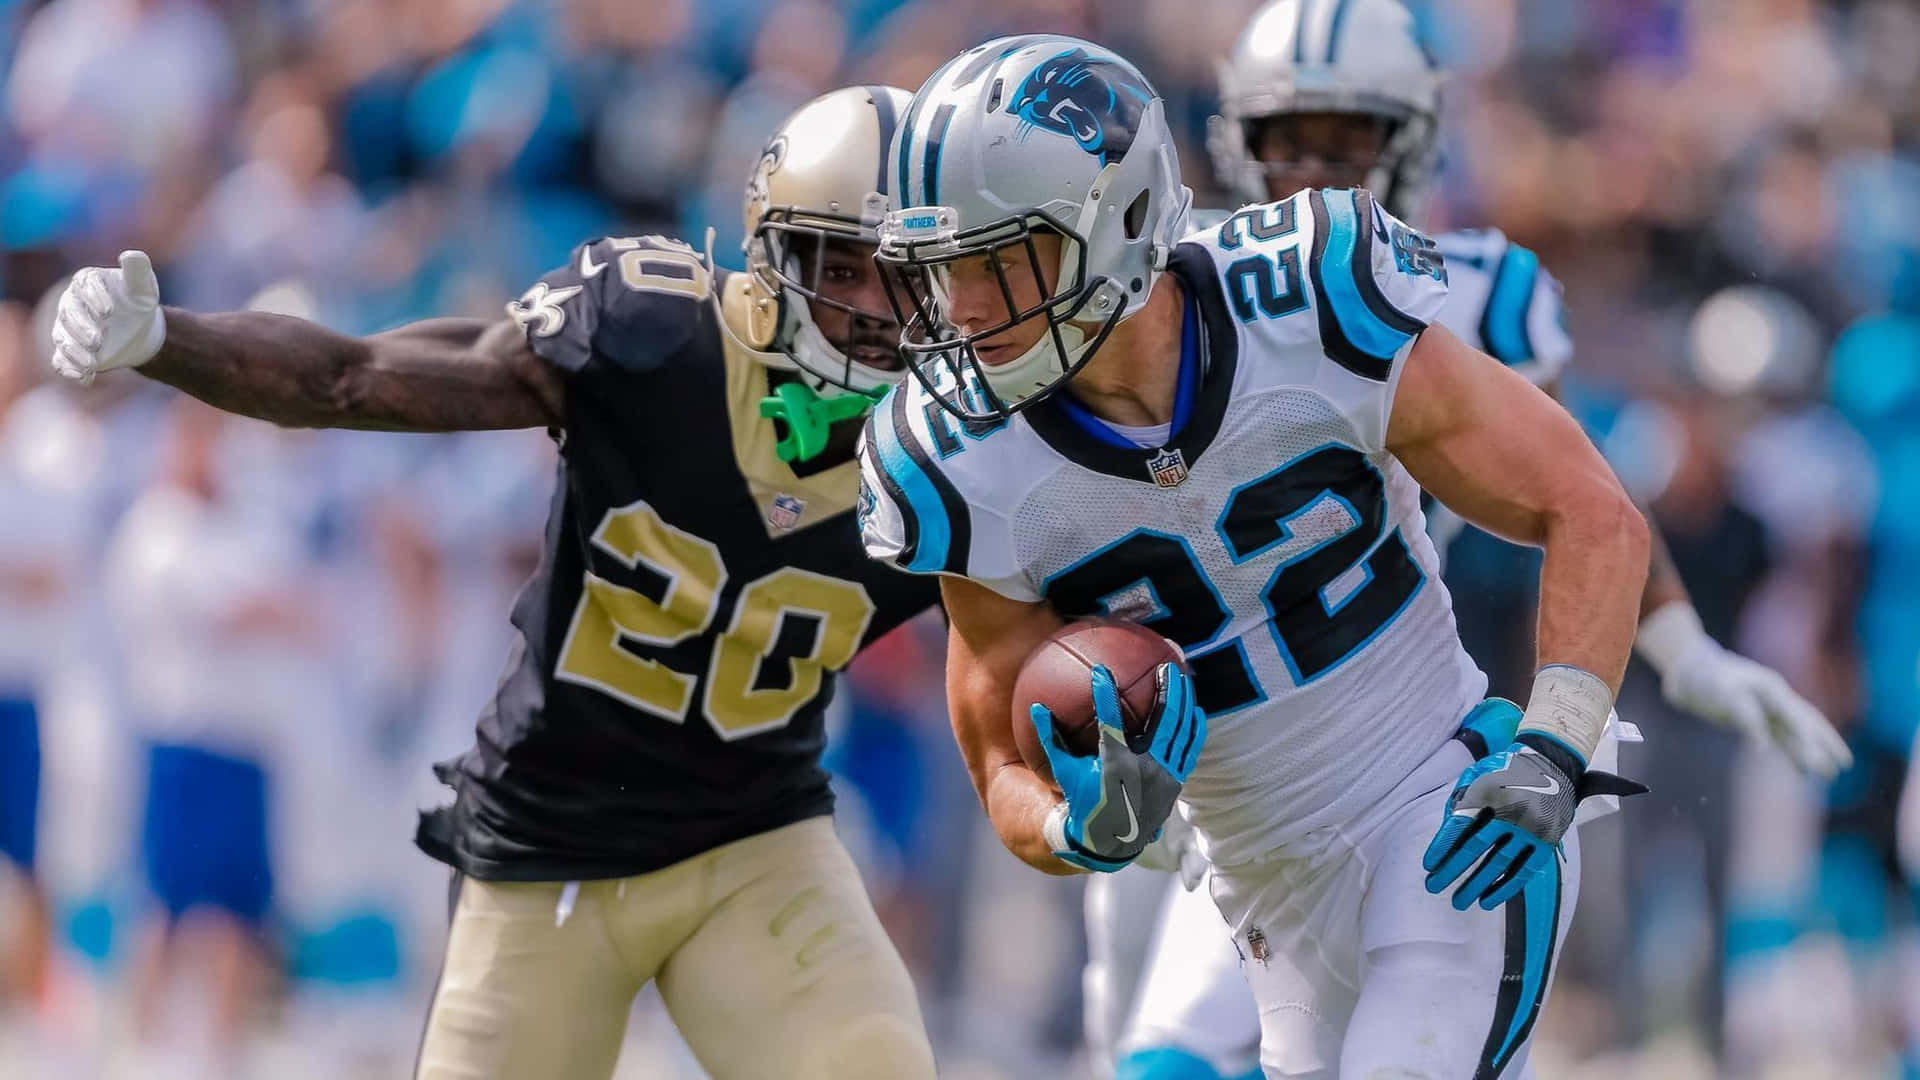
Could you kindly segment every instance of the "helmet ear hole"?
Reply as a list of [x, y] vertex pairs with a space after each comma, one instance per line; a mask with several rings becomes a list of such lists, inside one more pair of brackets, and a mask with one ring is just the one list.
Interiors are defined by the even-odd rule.
[[997, 109], [1002, 100], [1004, 85], [1004, 79], [995, 79], [990, 88], [989, 95], [985, 104], [985, 111], [990, 114]]
[[1126, 210], [1124, 217], [1124, 227], [1127, 240], [1138, 240], [1143, 231], [1149, 204], [1149, 190], [1143, 188]]

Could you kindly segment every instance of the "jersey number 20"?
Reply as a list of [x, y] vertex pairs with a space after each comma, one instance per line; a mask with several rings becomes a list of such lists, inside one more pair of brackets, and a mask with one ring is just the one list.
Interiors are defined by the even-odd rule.
[[[660, 655], [708, 630], [718, 615], [728, 575], [717, 546], [665, 522], [652, 507], [640, 502], [606, 513], [591, 537], [592, 548], [628, 568], [665, 581], [665, 588], [650, 593], [620, 585], [589, 570], [556, 667], [557, 679], [598, 690], [634, 707], [676, 723], [685, 722], [704, 661], [706, 679], [702, 711], [721, 739], [736, 739], [780, 728], [820, 692], [824, 671], [842, 668], [854, 657], [875, 607], [861, 585], [794, 567], [781, 568], [744, 585], [735, 601], [731, 623], [691, 671], [627, 648], [630, 643]], [[785, 681], [762, 669], [786, 659]], [[800, 624], [811, 633], [791, 634], [789, 624]]]

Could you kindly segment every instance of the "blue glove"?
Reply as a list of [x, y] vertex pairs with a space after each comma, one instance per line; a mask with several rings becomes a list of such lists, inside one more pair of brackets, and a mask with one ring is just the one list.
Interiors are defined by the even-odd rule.
[[1555, 738], [1536, 732], [1523, 732], [1503, 750], [1480, 759], [1464, 770], [1451, 793], [1441, 828], [1423, 856], [1427, 891], [1437, 895], [1477, 864], [1477, 868], [1453, 894], [1452, 906], [1463, 912], [1476, 901], [1488, 911], [1519, 895], [1529, 879], [1559, 858], [1561, 840], [1571, 826], [1579, 800], [1598, 794], [1630, 795], [1647, 791], [1644, 786], [1607, 773], [1587, 770], [1581, 756]]
[[1156, 671], [1156, 708], [1138, 738], [1130, 744], [1126, 736], [1118, 691], [1110, 671], [1101, 664], [1092, 668], [1091, 683], [1099, 733], [1098, 754], [1084, 757], [1073, 755], [1055, 741], [1052, 714], [1042, 705], [1033, 703], [1028, 711], [1055, 778], [1065, 798], [1061, 836], [1054, 838], [1055, 855], [1064, 861], [1097, 872], [1113, 872], [1129, 864], [1158, 836], [1199, 756], [1205, 740], [1207, 720], [1195, 700], [1191, 676], [1172, 663], [1162, 663]]

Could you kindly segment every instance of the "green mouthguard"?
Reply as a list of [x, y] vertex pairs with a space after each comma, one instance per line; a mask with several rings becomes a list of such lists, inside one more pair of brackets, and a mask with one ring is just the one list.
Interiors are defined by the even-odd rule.
[[833, 423], [862, 417], [887, 391], [883, 388], [862, 392], [850, 392], [823, 397], [801, 382], [785, 382], [774, 388], [772, 395], [761, 400], [760, 413], [763, 418], [778, 419], [786, 425], [787, 435], [777, 443], [776, 452], [782, 461], [790, 463], [809, 460], [825, 450]]

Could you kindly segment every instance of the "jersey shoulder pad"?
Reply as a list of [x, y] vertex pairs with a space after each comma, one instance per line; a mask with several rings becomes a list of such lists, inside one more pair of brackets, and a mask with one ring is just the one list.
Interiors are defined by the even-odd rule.
[[1276, 202], [1242, 207], [1211, 233], [1197, 235], [1191, 241], [1207, 251], [1217, 275], [1226, 322], [1235, 324], [1248, 374], [1235, 382], [1249, 392], [1276, 385], [1305, 386], [1327, 397], [1351, 421], [1367, 449], [1378, 448], [1397, 381], [1398, 361], [1418, 334], [1437, 318], [1446, 297], [1446, 269], [1432, 242], [1377, 206], [1365, 190], [1310, 189]]
[[1572, 358], [1572, 338], [1567, 337], [1567, 312], [1561, 301], [1561, 285], [1540, 263], [1540, 258], [1496, 229], [1461, 229], [1435, 238], [1453, 276], [1453, 291], [1439, 320], [1449, 329], [1538, 385], [1558, 380]]
[[1013, 506], [1059, 459], [1020, 421], [968, 426], [946, 412], [915, 378], [895, 386], [872, 410], [859, 449], [862, 483], [858, 517], [868, 555], [913, 573], [944, 573], [969, 577], [1015, 599], [1036, 600], [1039, 595], [1018, 569], [1009, 529]]
[[858, 514], [862, 538], [869, 555], [910, 572], [966, 574], [971, 518], [968, 505], [939, 463], [938, 450], [915, 401], [917, 382], [910, 378], [892, 389], [871, 411], [860, 442], [862, 485]]
[[600, 238], [578, 246], [567, 263], [549, 272], [506, 307], [508, 315], [521, 326], [534, 353], [568, 374], [579, 374], [596, 363], [627, 372], [654, 369], [680, 349], [712, 315], [710, 301], [716, 282], [707, 261], [685, 243], [661, 236]]
[[[1192, 237], [1213, 255], [1231, 311], [1242, 324], [1283, 323], [1288, 331], [1255, 335], [1290, 340], [1316, 332], [1328, 358], [1360, 377], [1386, 382], [1396, 355], [1437, 316], [1446, 294], [1446, 265], [1431, 240], [1378, 207], [1368, 192], [1358, 189], [1309, 189], [1277, 202], [1241, 207], [1215, 229]], [[1287, 317], [1312, 311], [1311, 326], [1299, 325]]]
[[1458, 285], [1441, 320], [1457, 333], [1540, 386], [1558, 379], [1572, 358], [1572, 342], [1567, 331], [1561, 285], [1541, 264], [1535, 252], [1511, 241], [1498, 229], [1461, 230], [1442, 235], [1437, 242]]

